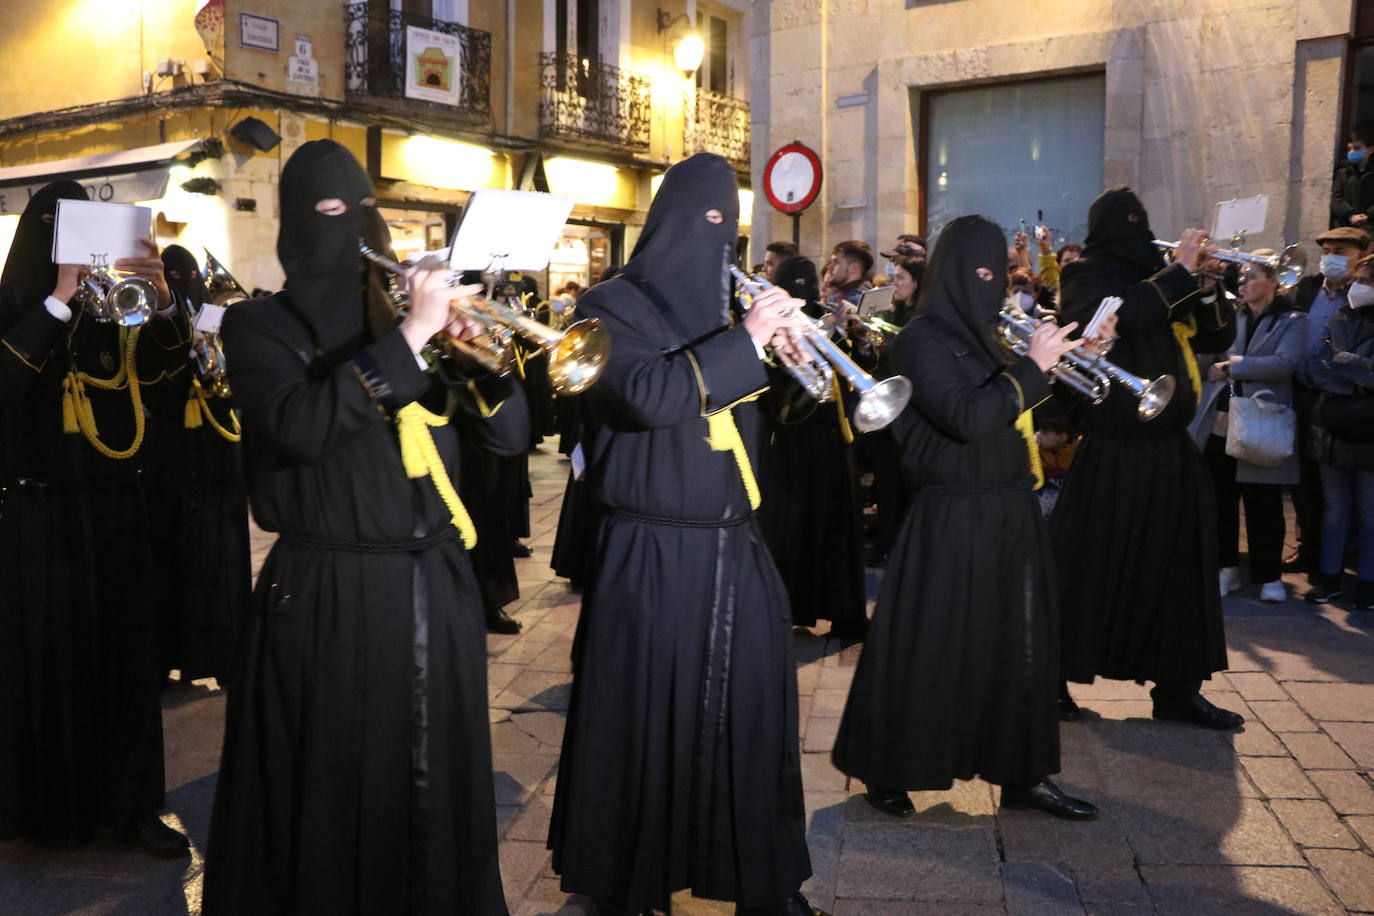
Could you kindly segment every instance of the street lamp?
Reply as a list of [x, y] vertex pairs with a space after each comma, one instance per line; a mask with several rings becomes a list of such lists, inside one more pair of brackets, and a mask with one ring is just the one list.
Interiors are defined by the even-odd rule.
[[657, 11], [657, 24], [659, 34], [664, 33], [680, 23], [686, 24], [687, 31], [674, 47], [673, 56], [678, 69], [683, 73], [684, 78], [690, 79], [700, 67], [704, 57], [705, 45], [686, 13], [675, 16], [659, 7]]

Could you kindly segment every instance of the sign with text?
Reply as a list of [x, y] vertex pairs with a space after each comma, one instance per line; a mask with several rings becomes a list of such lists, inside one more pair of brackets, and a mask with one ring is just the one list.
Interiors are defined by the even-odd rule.
[[240, 43], [244, 47], [276, 52], [280, 50], [279, 20], [247, 13], [240, 13]]
[[295, 54], [288, 58], [287, 74], [288, 88], [294, 91], [312, 94], [317, 94], [319, 89], [319, 79], [318, 62], [313, 58], [312, 41], [308, 36], [295, 36]]
[[[76, 179], [85, 190], [90, 200], [104, 202], [131, 203], [138, 201], [158, 200], [163, 197], [167, 186], [168, 169], [160, 168], [112, 176]], [[0, 216], [19, 214], [23, 212], [33, 194], [54, 180], [55, 175], [27, 185], [16, 185], [0, 188]]]
[[460, 39], [455, 35], [414, 27], [406, 27], [406, 75], [405, 96], [412, 98], [457, 106], [459, 99], [459, 76], [461, 56]]
[[130, 205], [68, 199], [58, 200], [54, 224], [53, 262], [57, 264], [89, 265], [97, 258], [111, 266], [117, 259], [148, 257], [148, 252], [139, 239], [152, 235], [152, 212], [149, 208]]

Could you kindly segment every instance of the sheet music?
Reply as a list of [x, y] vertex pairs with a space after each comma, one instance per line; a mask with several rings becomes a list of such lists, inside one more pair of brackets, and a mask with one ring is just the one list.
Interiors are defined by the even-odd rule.
[[1097, 337], [1102, 323], [1119, 309], [1124, 301], [1118, 297], [1106, 297], [1101, 302], [1098, 309], [1082, 333], [1083, 338], [1093, 339]]
[[93, 256], [101, 256], [110, 267], [120, 258], [148, 258], [148, 252], [138, 239], [152, 236], [152, 209], [132, 205], [60, 198], [57, 204], [52, 258], [54, 263], [87, 266], [91, 265]]
[[546, 268], [573, 206], [572, 198], [540, 192], [496, 189], [482, 189], [473, 192], [454, 237], [449, 258], [449, 266], [456, 270], [520, 270], [537, 271]]

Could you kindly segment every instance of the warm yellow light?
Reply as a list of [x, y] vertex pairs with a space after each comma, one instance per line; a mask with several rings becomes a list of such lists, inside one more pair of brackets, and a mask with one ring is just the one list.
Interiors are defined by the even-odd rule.
[[650, 180], [650, 197], [651, 199], [656, 196], [665, 176], [662, 172], [658, 174], [653, 175]]
[[571, 197], [578, 202], [601, 205], [615, 206], [620, 190], [620, 177], [618, 168], [612, 165], [565, 157], [554, 157], [544, 161], [545, 172], [551, 191]]
[[674, 59], [679, 69], [688, 77], [695, 73], [703, 61], [705, 50], [705, 45], [700, 35], [692, 31], [680, 40], [674, 50]]
[[[493, 169], [493, 152], [483, 147], [426, 135], [415, 135], [404, 139], [399, 148], [401, 164], [400, 175], [419, 183], [441, 188], [472, 189], [488, 187]], [[391, 163], [383, 163], [390, 172]]]
[[20, 217], [19, 213], [0, 216], [0, 269], [2, 269], [17, 230]]
[[739, 210], [739, 226], [746, 229], [752, 225], [752, 212], [754, 205], [754, 192], [749, 189], [742, 188], [738, 190]]

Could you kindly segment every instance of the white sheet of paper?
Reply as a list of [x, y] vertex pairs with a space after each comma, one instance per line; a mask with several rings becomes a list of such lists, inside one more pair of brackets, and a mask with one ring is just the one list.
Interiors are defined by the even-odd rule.
[[1241, 233], [1251, 236], [1264, 232], [1270, 198], [1264, 194], [1251, 198], [1239, 199], [1220, 202], [1216, 205], [1211, 237], [1215, 241], [1225, 247], [1234, 236]]
[[140, 237], [152, 237], [152, 209], [132, 205], [68, 199], [59, 199], [56, 210], [53, 255], [53, 263], [89, 266], [94, 255], [102, 256], [111, 267], [117, 259], [148, 257], [148, 252], [140, 241]]
[[1082, 333], [1082, 338], [1096, 338], [1101, 325], [1106, 318], [1115, 313], [1122, 304], [1123, 300], [1118, 297], [1106, 297], [1101, 302], [1098, 309]]
[[539, 271], [547, 267], [552, 253], [573, 206], [572, 198], [542, 192], [494, 189], [480, 189], [472, 193], [452, 242], [449, 263], [454, 270], [487, 270], [495, 263], [503, 270]]
[[879, 312], [891, 309], [895, 293], [894, 287], [888, 285], [864, 291], [860, 298], [857, 314], [861, 317], [869, 317]]
[[573, 450], [570, 454], [570, 458], [573, 474], [575, 480], [581, 480], [585, 471], [585, 457], [583, 452], [581, 443], [580, 442], [574, 446]]
[[195, 322], [194, 330], [204, 333], [218, 333], [225, 313], [227, 309], [223, 306], [207, 303], [202, 306]]

